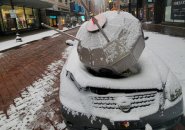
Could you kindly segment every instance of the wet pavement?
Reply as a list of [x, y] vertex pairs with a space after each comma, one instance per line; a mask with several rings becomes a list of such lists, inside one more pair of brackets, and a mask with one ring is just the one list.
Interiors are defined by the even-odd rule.
[[154, 24], [148, 23], [150, 24], [144, 23], [143, 24], [143, 29], [150, 31], [157, 32], [168, 35], [176, 36], [180, 37], [184, 37], [185, 39], [185, 27], [179, 27], [166, 25], [158, 24]]

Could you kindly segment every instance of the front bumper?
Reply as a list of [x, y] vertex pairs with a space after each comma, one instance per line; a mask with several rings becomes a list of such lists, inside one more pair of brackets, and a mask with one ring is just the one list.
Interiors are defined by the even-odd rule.
[[[109, 130], [125, 130], [123, 129], [133, 130], [144, 129], [146, 124], [148, 123], [149, 124], [153, 127], [153, 129], [165, 128], [169, 128], [173, 126], [180, 121], [183, 113], [183, 100], [180, 100], [177, 104], [163, 111], [163, 113], [160, 111], [157, 112], [151, 115], [144, 117], [139, 120], [133, 121], [128, 121], [126, 126], [125, 124], [125, 121], [113, 122], [112, 122], [108, 119], [103, 118], [99, 117], [87, 116], [82, 113], [75, 114], [75, 117], [73, 113], [73, 112], [66, 110], [63, 105], [62, 107], [62, 114], [64, 118], [66, 124], [69, 130], [101, 130], [101, 128], [103, 124], [106, 125]], [[128, 125], [129, 123], [129, 127]]]

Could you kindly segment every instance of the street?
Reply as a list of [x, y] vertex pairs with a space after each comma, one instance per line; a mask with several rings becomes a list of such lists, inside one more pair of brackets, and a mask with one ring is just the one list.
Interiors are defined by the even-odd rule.
[[[59, 96], [58, 97], [59, 87], [59, 75], [61, 71], [63, 65], [66, 59], [67, 53], [65, 41], [70, 38], [60, 35], [56, 37], [49, 37], [24, 45], [20, 47], [9, 50], [0, 54], [0, 67], [1, 65], [0, 72], [0, 129], [4, 130], [7, 129], [18, 129], [22, 130], [26, 129], [35, 130], [62, 130], [66, 127], [62, 119], [60, 111]], [[183, 68], [185, 65], [185, 55], [184, 51], [185, 45], [185, 39], [176, 37], [172, 37], [167, 35], [163, 35], [156, 33], [149, 32], [145, 32], [145, 36], [149, 36], [149, 40], [146, 41], [146, 46], [158, 55], [172, 70], [180, 81], [185, 93], [185, 72]], [[173, 130], [184, 130], [185, 128], [182, 124], [178, 124]], [[79, 28], [68, 31], [70, 34], [75, 35]], [[164, 40], [168, 40], [165, 43]]]
[[[65, 128], [65, 127], [62, 123], [58, 93], [59, 89], [59, 75], [61, 71], [63, 64], [65, 60], [65, 56], [64, 52], [66, 47], [65, 42], [69, 37], [60, 36], [53, 38], [49, 37], [42, 40], [35, 41], [32, 43], [1, 53], [0, 61], [0, 90], [0, 129], [4, 130], [7, 129], [42, 129], [46, 130], [55, 129], [59, 130]], [[74, 29], [68, 32], [74, 36], [78, 29]]]

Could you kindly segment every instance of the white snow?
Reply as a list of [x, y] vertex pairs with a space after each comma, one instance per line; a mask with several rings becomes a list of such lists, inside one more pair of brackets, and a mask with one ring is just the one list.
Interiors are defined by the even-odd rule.
[[[156, 54], [166, 63], [173, 73], [177, 78], [180, 82], [180, 84], [182, 87], [183, 95], [183, 99], [185, 99], [185, 68], [184, 70], [185, 62], [185, 38], [175, 37], [172, 36], [159, 34], [160, 33], [148, 32], [146, 30], [145, 35], [145, 36], [149, 36], [149, 40], [146, 41], [146, 46], [152, 50]], [[185, 107], [185, 102], [184, 104], [184, 109]], [[185, 115], [185, 110], [184, 113]]]
[[107, 126], [103, 124], [101, 130], [108, 130]]
[[0, 58], [1, 58], [5, 55], [3, 53], [0, 53]]
[[25, 44], [32, 41], [42, 39], [44, 37], [51, 36], [57, 33], [58, 32], [56, 32], [52, 30], [51, 31], [47, 31], [40, 33], [35, 34], [23, 37], [22, 38], [23, 42], [16, 42], [16, 41], [15, 39], [2, 42], [0, 42], [0, 51], [12, 48], [13, 47], [14, 47]]
[[[134, 17], [128, 13], [126, 12], [122, 12], [119, 14], [118, 15], [117, 11], [108, 11], [104, 13], [101, 14], [104, 15], [107, 19], [107, 23], [105, 28], [102, 28], [109, 39], [111, 41], [115, 40], [123, 29], [125, 37], [127, 37], [126, 46], [130, 49], [134, 46], [136, 41], [138, 38], [138, 37], [142, 35], [141, 29], [141, 25], [139, 21]], [[100, 33], [102, 32], [92, 33], [88, 32], [86, 28], [87, 28], [88, 22], [85, 22], [81, 27], [81, 28], [77, 34], [77, 39], [78, 37], [81, 41], [82, 39], [81, 46], [91, 50], [93, 49], [100, 48], [107, 46], [108, 44], [106, 40], [102, 34]]]
[[[65, 66], [67, 70], [72, 72], [75, 78], [82, 87], [88, 86], [95, 87], [104, 87], [112, 88], [114, 85], [114, 88], [124, 88], [128, 89], [133, 88], [133, 89], [138, 88], [161, 88], [164, 81], [168, 81], [167, 87], [174, 91], [173, 84], [178, 86], [174, 89], [179, 88], [178, 83], [174, 82], [176, 77], [173, 77], [173, 72], [183, 88], [185, 93], [185, 71], [183, 68], [185, 65], [185, 39], [181, 38], [164, 35], [156, 33], [145, 32], [145, 36], [149, 36], [149, 40], [147, 40], [147, 46], [140, 58], [139, 64], [144, 63], [140, 66], [145, 66], [141, 70], [145, 72], [145, 69], [148, 69], [150, 71], [146, 71], [147, 77], [145, 80], [132, 80], [138, 76], [136, 75], [132, 76], [130, 82], [126, 82], [130, 78], [122, 79], [110, 79], [95, 77], [90, 74], [86, 74], [86, 70], [84, 67], [79, 61], [76, 50], [72, 51], [70, 58], [73, 58], [69, 61], [68, 59], [68, 66]], [[65, 108], [68, 112], [72, 112], [74, 116], [79, 114], [79, 112], [83, 113], [89, 117], [90, 115], [95, 116], [99, 116], [107, 118], [112, 121], [125, 120], [127, 119], [132, 120], [139, 120], [139, 118], [157, 112], [160, 106], [155, 105], [161, 103], [162, 100], [160, 100], [162, 95], [156, 95], [156, 101], [153, 108], [147, 108], [142, 110], [142, 112], [140, 108], [136, 113], [129, 114], [125, 114], [121, 117], [121, 111], [116, 110], [112, 109], [111, 110], [99, 109], [93, 109], [91, 101], [87, 98], [89, 97], [88, 93], [79, 91], [75, 85], [70, 80], [70, 79], [65, 77], [65, 71], [63, 71], [62, 78], [62, 84], [61, 95], [60, 99], [66, 107]], [[165, 109], [174, 105], [182, 99], [181, 95], [177, 100], [172, 103], [167, 101], [164, 107]], [[116, 96], [108, 94], [107, 97], [111, 97]], [[152, 65], [156, 67], [156, 69], [152, 69]], [[153, 56], [152, 53], [157, 54], [157, 56]], [[147, 79], [150, 79], [146, 86]], [[69, 65], [71, 60], [73, 62]], [[159, 77], [160, 74], [163, 77]], [[104, 103], [104, 101], [103, 101], [99, 103]], [[111, 106], [110, 104], [105, 106]], [[79, 67], [82, 69], [77, 69]], [[141, 81], [146, 81], [142, 83]], [[139, 86], [140, 83], [142, 87]], [[119, 81], [123, 80], [124, 82]], [[168, 82], [171, 81], [172, 83]]]
[[[145, 50], [141, 56], [138, 66], [140, 73], [137, 73], [131, 76], [126, 78], [114, 79], [105, 78], [99, 77], [95, 77], [91, 74], [87, 72], [87, 71], [79, 60], [78, 55], [75, 49], [74, 49], [71, 54], [69, 62], [66, 69], [72, 72], [75, 78], [81, 86], [82, 87], [90, 86], [94, 87], [99, 86], [97, 87], [107, 88], [122, 89], [133, 89], [137, 88], [144, 89], [156, 88], [161, 89], [161, 80], [162, 80], [156, 67], [154, 63], [162, 64], [160, 60], [157, 60], [152, 57], [155, 57], [151, 52], [150, 50], [146, 49]], [[80, 69], [75, 69], [77, 68], [82, 68]], [[144, 81], [146, 82], [141, 82]], [[75, 67], [74, 65], [75, 63]], [[138, 83], [139, 81], [139, 85]]]
[[150, 124], [146, 124], [145, 126], [145, 130], [153, 130]]
[[[22, 42], [16, 42], [16, 39], [4, 41], [5, 42], [0, 42], [0, 51], [1, 51], [12, 48], [13, 47], [19, 46], [27, 43], [30, 42], [41, 39], [45, 37], [53, 36], [51, 37], [54, 38], [60, 35], [61, 34], [57, 34], [57, 32], [53, 30], [48, 30], [50, 31], [47, 31], [31, 35], [23, 37], [22, 38]], [[68, 28], [64, 27], [63, 30], [60, 31], [65, 31], [69, 30]], [[79, 27], [77, 26], [73, 28]], [[72, 28], [71, 28], [69, 29], [74, 29]], [[56, 34], [58, 35], [55, 35]], [[21, 35], [20, 36], [21, 38]]]
[[[14, 101], [15, 105], [12, 104], [7, 111], [9, 118], [6, 118], [6, 116], [4, 112], [2, 111], [0, 111], [0, 129], [3, 130], [11, 130], [15, 129], [24, 130], [32, 130], [35, 126], [30, 123], [34, 120], [37, 120], [37, 116], [39, 115], [35, 114], [42, 108], [45, 101], [45, 99], [44, 98], [53, 93], [53, 92], [58, 90], [58, 87], [57, 90], [52, 87], [56, 78], [56, 69], [57, 71], [58, 67], [63, 66], [64, 63], [63, 60], [58, 60], [49, 65], [47, 69], [43, 75], [43, 77], [32, 83], [32, 86], [27, 86], [26, 89], [28, 90], [21, 93], [21, 97], [15, 99]], [[58, 124], [57, 128], [58, 127], [61, 128], [65, 127], [65, 124], [63, 122], [62, 124]], [[49, 118], [52, 118], [53, 114], [51, 111], [48, 115]], [[48, 126], [50, 130], [54, 129], [53, 126]], [[46, 128], [46, 124], [44, 124], [45, 126]], [[58, 70], [57, 73], [59, 73]]]

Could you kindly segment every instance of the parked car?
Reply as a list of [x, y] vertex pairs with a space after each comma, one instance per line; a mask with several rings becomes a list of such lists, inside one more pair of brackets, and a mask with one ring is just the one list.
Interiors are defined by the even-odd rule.
[[[122, 130], [126, 129], [135, 130], [148, 128], [150, 126], [155, 129], [166, 128], [170, 128], [180, 121], [183, 114], [183, 106], [182, 89], [177, 79], [166, 64], [155, 54], [150, 49], [145, 46], [143, 33], [141, 25], [138, 20], [131, 15], [125, 12], [116, 12], [110, 11], [102, 14], [102, 16], [98, 15], [93, 24], [93, 19], [83, 24], [79, 30], [76, 37], [81, 40], [78, 45], [74, 42], [68, 41], [68, 45], [74, 45], [69, 57], [62, 71], [61, 76], [60, 93], [61, 109], [64, 120], [69, 130], [100, 130], [104, 127], [110, 130]], [[96, 27], [94, 23], [99, 20], [100, 21], [104, 21], [100, 29]], [[105, 15], [105, 19], [101, 18]]]
[[153, 128], [168, 128], [176, 124], [181, 119], [183, 112], [183, 107], [182, 90], [180, 85], [178, 81], [174, 75], [170, 70], [152, 51], [147, 48], [144, 50], [135, 68], [135, 72], [129, 71], [127, 72], [127, 76], [121, 77], [115, 77], [111, 78], [104, 75], [98, 74], [87, 68], [80, 62], [77, 51], [77, 47], [74, 47], [62, 71], [61, 76], [60, 94], [60, 98], [62, 109], [61, 108], [63, 117], [68, 129], [73, 130], [99, 130], [103, 124], [107, 126], [107, 128], [112, 130], [123, 129], [143, 129], [148, 122]]

